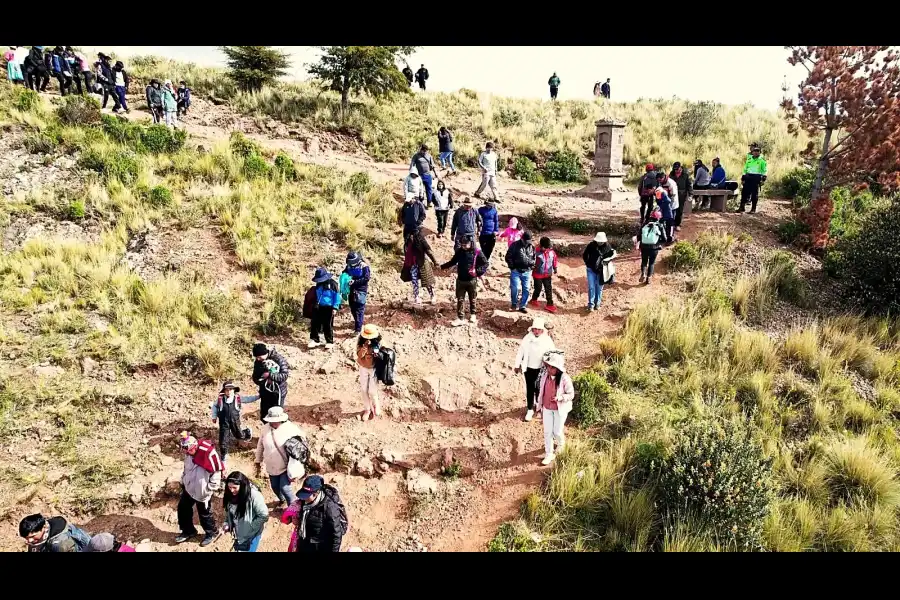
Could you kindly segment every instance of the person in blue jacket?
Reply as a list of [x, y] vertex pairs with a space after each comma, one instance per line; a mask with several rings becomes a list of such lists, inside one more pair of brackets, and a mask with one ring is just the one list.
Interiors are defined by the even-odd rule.
[[364, 323], [364, 317], [367, 299], [368, 287], [371, 275], [370, 267], [365, 262], [359, 252], [351, 251], [346, 257], [346, 266], [343, 272], [350, 276], [348, 302], [354, 321], [354, 333], [357, 335], [361, 334]]
[[181, 115], [186, 115], [191, 104], [191, 89], [188, 88], [185, 81], [181, 81], [177, 90], [177, 112]]
[[499, 224], [499, 217], [495, 202], [491, 199], [485, 200], [485, 205], [478, 208], [478, 212], [481, 218], [481, 229], [479, 237], [479, 244], [483, 253], [489, 262], [495, 245], [496, 238], [500, 231]]
[[52, 71], [59, 83], [60, 91], [60, 96], [66, 96], [70, 91], [73, 81], [71, 69], [66, 60], [64, 49], [60, 46], [56, 46], [53, 51], [51, 58]]
[[665, 188], [660, 186], [656, 188], [655, 193], [656, 201], [662, 216], [661, 222], [663, 225], [663, 232], [665, 236], [666, 245], [674, 243], [674, 237], [673, 233], [674, 227], [674, 212], [672, 208], [672, 201]]
[[715, 157], [712, 161], [713, 170], [711, 174], [710, 186], [714, 189], [718, 189], [723, 186], [727, 178], [725, 169], [721, 165], [719, 157]]
[[312, 281], [316, 284], [317, 305], [311, 320], [310, 340], [308, 348], [312, 349], [321, 345], [320, 338], [320, 333], [324, 333], [325, 339], [325, 349], [332, 349], [334, 344], [333, 335], [333, 329], [334, 311], [341, 307], [341, 297], [338, 284], [327, 270], [323, 267], [317, 267]]

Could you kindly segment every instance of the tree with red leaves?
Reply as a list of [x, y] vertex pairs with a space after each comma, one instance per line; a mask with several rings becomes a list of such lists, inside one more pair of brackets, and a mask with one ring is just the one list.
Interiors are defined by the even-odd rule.
[[818, 150], [815, 141], [810, 142], [803, 155], [815, 160], [816, 172], [809, 205], [801, 216], [810, 228], [812, 246], [820, 250], [827, 245], [829, 225], [834, 209], [830, 196], [833, 187], [852, 184], [860, 189], [877, 183], [885, 193], [900, 189], [900, 70], [897, 49], [886, 46], [788, 46], [792, 52], [787, 62], [805, 67], [808, 75], [801, 84], [797, 104], [787, 97], [781, 105], [790, 120], [789, 129], [793, 134], [803, 129], [815, 140], [822, 140]]

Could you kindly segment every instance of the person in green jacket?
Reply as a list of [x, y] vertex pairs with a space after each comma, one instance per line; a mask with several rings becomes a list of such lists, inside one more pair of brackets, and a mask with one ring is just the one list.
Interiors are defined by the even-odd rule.
[[556, 99], [558, 92], [558, 88], [560, 84], [560, 80], [555, 71], [548, 81], [548, 85], [550, 86], [550, 91], [551, 99]]
[[760, 186], [767, 180], [767, 164], [765, 159], [761, 155], [761, 150], [758, 145], [754, 145], [745, 163], [742, 174], [742, 190], [740, 207], [737, 212], [745, 213], [745, 208], [748, 201], [751, 202], [751, 214], [756, 212]]
[[163, 88], [161, 89], [163, 104], [163, 109], [166, 127], [177, 128], [177, 101], [174, 89], [173, 89], [171, 80], [165, 80]]
[[234, 471], [227, 477], [223, 505], [226, 523], [223, 531], [232, 533], [234, 540], [233, 549], [238, 552], [256, 552], [260, 542], [265, 523], [269, 514], [262, 492], [242, 473], [238, 471]]

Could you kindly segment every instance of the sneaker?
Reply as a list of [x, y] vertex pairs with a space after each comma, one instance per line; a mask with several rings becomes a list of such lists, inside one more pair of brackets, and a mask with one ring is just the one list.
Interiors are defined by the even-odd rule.
[[530, 409], [526, 412], [524, 419], [525, 422], [531, 421], [534, 415], [534, 411]]
[[308, 344], [308, 349], [314, 349], [322, 345], [320, 342], [314, 341], [310, 341]]
[[651, 283], [651, 278], [649, 277], [647, 277], [646, 281], [646, 285], [650, 285]]
[[454, 327], [458, 327], [463, 325], [467, 322], [466, 321], [460, 318], [458, 318], [451, 322], [451, 326]]
[[557, 307], [554, 305], [547, 305], [545, 308], [548, 312], [553, 313], [555, 314], [557, 311]]
[[528, 302], [528, 306], [531, 306], [535, 308], [539, 308], [540, 307], [540, 303], [536, 300], [532, 300]]
[[646, 277], [645, 275], [641, 275], [639, 279], [639, 283], [643, 283], [646, 279]]
[[752, 209], [748, 212], [751, 214], [755, 214], [757, 212], [756, 209]]
[[515, 312], [517, 310], [517, 306], [516, 305], [512, 305], [511, 304], [510, 309], [511, 312]]
[[326, 343], [324, 346], [326, 350], [330, 350], [333, 349], [334, 345], [333, 343]]
[[600, 305], [598, 305], [593, 308], [593, 311], [599, 311], [600, 307]]
[[201, 547], [206, 547], [213, 543], [219, 536], [219, 532], [211, 532], [206, 534], [200, 544]]
[[746, 209], [740, 208], [735, 211], [737, 213], [744, 213]]
[[518, 313], [519, 312], [523, 314], [527, 314], [528, 311], [527, 310], [525, 307], [522, 307], [518, 309]]
[[545, 458], [540, 463], [544, 466], [550, 465], [553, 461], [555, 459], [555, 455], [551, 454], [550, 455], [546, 455]]
[[477, 319], [476, 315], [472, 314], [469, 318], [469, 322], [473, 324], [477, 324]]
[[589, 304], [587, 307], [587, 309], [589, 312], [594, 310], [594, 306]]
[[199, 534], [195, 532], [196, 533], [188, 534], [182, 533], [177, 536], [174, 540], [176, 544], [180, 544], [185, 542], [197, 536]]
[[430, 302], [432, 305], [436, 305], [437, 304], [437, 300], [436, 296], [432, 296], [430, 300]]

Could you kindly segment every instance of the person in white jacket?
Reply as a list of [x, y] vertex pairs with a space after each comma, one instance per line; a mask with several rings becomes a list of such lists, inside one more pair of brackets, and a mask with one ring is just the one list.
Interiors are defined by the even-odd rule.
[[543, 413], [545, 452], [541, 465], [548, 465], [555, 459], [554, 444], [554, 438], [557, 443], [557, 451], [562, 451], [565, 445], [564, 426], [568, 414], [572, 408], [574, 396], [574, 387], [571, 377], [565, 372], [563, 351], [554, 351], [549, 354], [544, 361], [545, 369], [540, 379], [537, 404], [537, 410]]
[[305, 471], [300, 463], [289, 457], [284, 446], [288, 439], [295, 437], [307, 438], [303, 432], [296, 424], [292, 423], [282, 407], [277, 406], [270, 408], [264, 420], [267, 424], [260, 433], [255, 459], [257, 476], [261, 475], [263, 464], [270, 479], [271, 487], [277, 498], [288, 506], [296, 500], [296, 497], [290, 486], [294, 481], [301, 480], [305, 475]]
[[421, 178], [415, 168], [411, 168], [408, 175], [404, 181], [404, 197], [407, 202], [415, 200], [422, 201], [424, 198], [424, 192]]
[[552, 339], [546, 330], [545, 321], [541, 318], [534, 318], [529, 332], [523, 339], [519, 348], [514, 366], [517, 374], [524, 373], [526, 392], [527, 409], [524, 420], [529, 421], [533, 418], [536, 400], [538, 394], [537, 381], [543, 362], [544, 354], [556, 348]]

